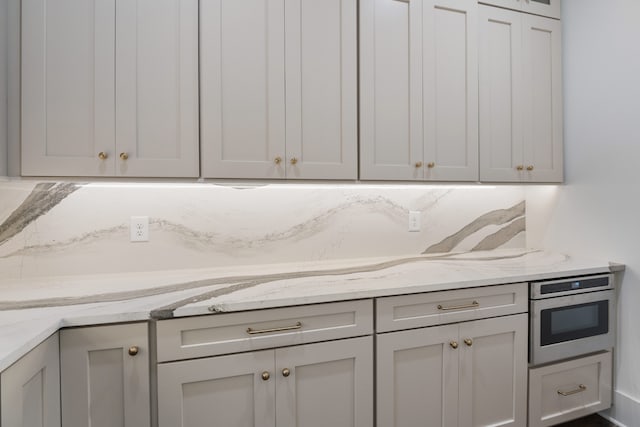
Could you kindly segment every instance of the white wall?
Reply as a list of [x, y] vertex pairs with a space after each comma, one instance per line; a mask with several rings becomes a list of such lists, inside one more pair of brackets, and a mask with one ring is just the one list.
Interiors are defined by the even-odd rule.
[[7, 175], [7, 157], [8, 153], [7, 142], [8, 133], [7, 122], [7, 98], [8, 68], [7, 58], [8, 52], [7, 45], [8, 29], [7, 21], [8, 11], [8, 4], [6, 0], [0, 0], [0, 176]]
[[627, 426], [640, 426], [640, 127], [640, 0], [563, 0], [564, 109], [565, 169], [566, 185], [556, 188], [530, 188], [527, 195], [528, 219], [527, 227], [528, 246], [537, 246], [624, 263], [627, 267], [619, 291], [619, 324], [616, 351], [616, 377], [613, 417]]

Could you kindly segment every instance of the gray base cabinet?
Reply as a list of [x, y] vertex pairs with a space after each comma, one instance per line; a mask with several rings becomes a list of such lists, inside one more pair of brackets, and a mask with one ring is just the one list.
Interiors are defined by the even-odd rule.
[[3, 372], [0, 377], [0, 425], [4, 427], [61, 427], [60, 407], [59, 337], [57, 332]]
[[424, 420], [429, 419], [429, 426], [510, 426], [517, 427], [526, 425], [527, 361], [527, 314], [510, 316], [378, 335], [377, 344], [377, 417], [379, 426], [397, 427], [424, 426]]
[[160, 364], [158, 368], [158, 389], [159, 427], [195, 427], [215, 425], [241, 427], [371, 427], [373, 423], [373, 337], [357, 338], [200, 359]]
[[80, 328], [61, 330], [60, 335], [61, 402], [62, 410], [62, 425], [66, 427], [110, 427], [114, 426], [133, 427], [150, 427], [150, 400], [148, 326], [146, 323], [139, 323]]

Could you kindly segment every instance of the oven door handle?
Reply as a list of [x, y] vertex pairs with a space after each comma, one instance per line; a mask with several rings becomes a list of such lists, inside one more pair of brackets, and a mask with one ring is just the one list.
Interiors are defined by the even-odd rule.
[[569, 391], [565, 391], [557, 390], [557, 393], [562, 396], [568, 396], [586, 391], [587, 387], [583, 384], [580, 384], [577, 389], [576, 389]]

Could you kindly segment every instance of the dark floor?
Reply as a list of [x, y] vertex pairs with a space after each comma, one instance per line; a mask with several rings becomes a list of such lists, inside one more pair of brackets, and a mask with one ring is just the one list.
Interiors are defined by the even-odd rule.
[[607, 420], [601, 417], [596, 414], [590, 416], [582, 418], [565, 423], [559, 425], [556, 427], [603, 427], [616, 426]]

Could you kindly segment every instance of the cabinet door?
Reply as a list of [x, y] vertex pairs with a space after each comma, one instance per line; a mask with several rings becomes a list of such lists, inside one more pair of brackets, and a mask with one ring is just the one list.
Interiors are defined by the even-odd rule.
[[524, 177], [523, 154], [522, 150], [523, 138], [523, 124], [524, 90], [522, 76], [522, 13], [486, 6], [479, 6], [479, 107], [480, 127], [479, 131], [480, 143], [480, 181], [520, 182]]
[[[113, 176], [115, 172], [114, 150], [115, 144], [115, 56], [114, 52], [115, 28], [115, 0], [89, 0], [85, 1], [63, 0], [52, 2], [45, 0], [24, 0], [22, 7], [22, 174], [28, 176], [78, 175], [83, 176]], [[103, 160], [98, 155], [102, 152], [107, 157]]]
[[420, 36], [422, 25], [422, 1], [372, 0], [360, 0], [360, 40], [360, 180], [423, 180], [422, 85], [422, 40]]
[[323, 343], [276, 349], [276, 411], [279, 427], [371, 427], [373, 423], [373, 337], [364, 337]]
[[431, 0], [407, 1], [387, 0], [365, 0], [360, 3], [360, 57], [361, 179], [406, 180], [463, 180], [472, 181], [478, 179], [478, 106], [476, 17], [477, 7], [476, 1]]
[[61, 427], [60, 408], [60, 379], [59, 356], [59, 338], [57, 332], [3, 372], [0, 376], [0, 406], [1, 410], [0, 425], [7, 427]]
[[488, 319], [460, 324], [460, 343], [459, 391], [460, 405], [459, 426], [510, 426], [517, 427], [526, 425], [527, 413], [527, 348], [528, 318], [526, 313], [518, 315]]
[[[150, 426], [149, 354], [147, 324], [123, 324], [115, 325], [61, 330], [60, 336], [61, 394], [62, 416], [62, 425], [66, 427], [109, 427], [113, 426], [134, 427]], [[133, 355], [129, 350], [134, 346], [138, 348], [137, 354]]]
[[478, 181], [478, 79], [477, 14], [478, 6], [476, 0], [423, 0], [422, 23], [423, 99], [424, 157], [423, 166], [426, 180], [449, 181]]
[[525, 94], [524, 123], [525, 180], [537, 182], [563, 182], [563, 138], [561, 29], [560, 21], [531, 15], [523, 15], [524, 86], [526, 90]]
[[249, 427], [275, 427], [275, 393], [274, 350], [254, 352], [162, 364], [158, 365], [158, 415], [159, 427], [204, 427], [213, 425], [220, 426]]
[[458, 426], [458, 350], [452, 347], [451, 343], [457, 341], [458, 333], [458, 325], [449, 325], [377, 335], [377, 425], [388, 427]]
[[116, 0], [116, 142], [115, 158], [118, 175], [157, 177], [199, 177], [198, 101], [198, 0]]
[[356, 0], [285, 0], [286, 92], [286, 178], [317, 179], [357, 179], [357, 4]]
[[204, 177], [221, 178], [283, 178], [285, 174], [285, 117], [284, 0], [210, 0], [201, 2], [200, 16], [201, 32], [200, 36], [202, 173]]

